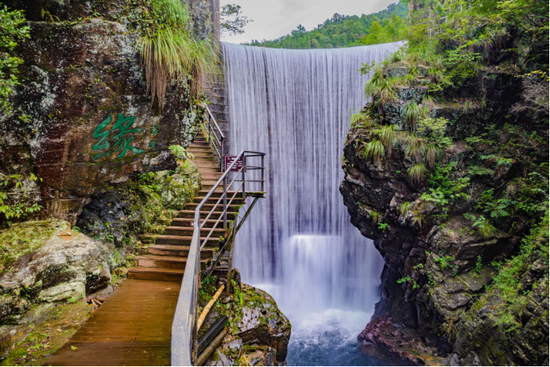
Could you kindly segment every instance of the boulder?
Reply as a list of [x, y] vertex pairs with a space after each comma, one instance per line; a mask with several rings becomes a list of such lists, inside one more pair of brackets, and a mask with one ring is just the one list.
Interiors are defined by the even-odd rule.
[[[113, 245], [94, 240], [80, 233], [71, 230], [69, 223], [52, 219], [51, 224], [55, 230], [50, 235], [42, 239], [41, 246], [35, 246], [30, 253], [22, 254], [14, 262], [5, 264], [5, 269], [0, 275], [0, 325], [17, 323], [33, 303], [49, 303], [68, 300], [74, 302], [82, 299], [85, 295], [105, 288], [110, 285], [111, 278], [110, 269], [117, 267], [124, 259]], [[20, 226], [45, 227], [44, 222], [24, 222], [5, 232], [1, 235], [7, 236], [11, 230], [16, 231]]]

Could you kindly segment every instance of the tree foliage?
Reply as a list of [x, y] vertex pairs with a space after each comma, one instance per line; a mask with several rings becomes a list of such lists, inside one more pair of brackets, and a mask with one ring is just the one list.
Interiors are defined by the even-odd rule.
[[221, 16], [221, 24], [220, 22], [221, 33], [228, 33], [234, 35], [236, 35], [244, 33], [244, 27], [249, 23], [254, 21], [246, 16], [243, 16], [242, 13], [241, 6], [234, 4], [227, 4], [222, 7], [220, 14]]
[[0, 9], [0, 109], [6, 113], [10, 113], [12, 109], [9, 98], [15, 86], [19, 84], [17, 76], [18, 72], [17, 67], [24, 61], [12, 54], [13, 50], [17, 46], [17, 42], [29, 36], [30, 27], [21, 25], [25, 22], [23, 11], [19, 10], [11, 11], [5, 6]]
[[337, 13], [309, 32], [301, 24], [290, 34], [274, 40], [253, 41], [248, 45], [275, 48], [300, 49], [329, 48], [336, 48], [392, 42], [403, 38], [406, 25], [407, 6], [402, 1], [397, 4], [390, 4], [387, 9], [374, 14], [358, 16], [345, 16]]

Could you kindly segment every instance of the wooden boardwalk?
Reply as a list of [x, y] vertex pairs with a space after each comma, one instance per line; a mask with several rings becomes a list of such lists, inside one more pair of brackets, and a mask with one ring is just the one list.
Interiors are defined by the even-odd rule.
[[[215, 160], [209, 145], [204, 136], [198, 136], [187, 150], [195, 155], [194, 161], [202, 177], [202, 189], [192, 203], [188, 203], [184, 210], [180, 210], [178, 218], [174, 218], [171, 225], [165, 228], [165, 234], [156, 236], [155, 243], [148, 246], [148, 254], [139, 257], [137, 266], [129, 269], [128, 278], [83, 325], [64, 346], [59, 350], [44, 365], [170, 365], [171, 341], [171, 329], [180, 288], [194, 227], [193, 223], [196, 208], [221, 176], [219, 165]], [[203, 262], [213, 257], [214, 248], [218, 246], [220, 236], [226, 233], [222, 223], [218, 223], [213, 235], [200, 254]], [[201, 210], [201, 218], [205, 218], [224, 191], [220, 187]], [[234, 200], [233, 206], [228, 208], [229, 221], [233, 221], [245, 199], [239, 197]], [[216, 212], [216, 216], [203, 223], [204, 228], [212, 228], [220, 214]]]
[[173, 282], [151, 281], [130, 279], [123, 282], [112, 294], [83, 325], [66, 344], [53, 355], [44, 365], [52, 365], [99, 366], [108, 365], [170, 365], [171, 335], [171, 328], [181, 283]]

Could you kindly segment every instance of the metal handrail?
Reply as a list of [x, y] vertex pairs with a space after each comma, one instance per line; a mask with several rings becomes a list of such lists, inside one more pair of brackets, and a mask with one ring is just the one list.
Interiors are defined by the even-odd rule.
[[[197, 328], [196, 330], [198, 293], [200, 278], [200, 266], [201, 256], [200, 252], [202, 247], [200, 235], [202, 227], [200, 217], [201, 209], [219, 187], [223, 186], [223, 193], [220, 199], [223, 199], [223, 212], [224, 228], [226, 228], [228, 207], [227, 198], [228, 189], [241, 174], [241, 184], [236, 192], [238, 194], [242, 190], [243, 197], [246, 197], [245, 185], [247, 181], [245, 177], [246, 167], [246, 158], [261, 157], [261, 168], [264, 168], [264, 159], [265, 153], [250, 151], [242, 151], [231, 164], [196, 208], [194, 218], [194, 229], [178, 300], [172, 326], [171, 364], [180, 366], [189, 365], [196, 361], [196, 350]], [[241, 159], [244, 165], [237, 173], [229, 185], [227, 184], [229, 174]], [[261, 169], [261, 180], [253, 180], [261, 183], [261, 192], [265, 191], [264, 169]], [[220, 202], [218, 199], [218, 203], [214, 205], [207, 217], [208, 219]], [[236, 195], [234, 194], [229, 202], [229, 206]], [[216, 225], [212, 228], [211, 233], [221, 219], [219, 217]], [[230, 239], [235, 240], [233, 232]]]
[[215, 154], [221, 166], [224, 155], [223, 147], [223, 143], [225, 136], [216, 121], [209, 108], [205, 105], [207, 113], [205, 128], [206, 128], [206, 134], [211, 146], [213, 149]]

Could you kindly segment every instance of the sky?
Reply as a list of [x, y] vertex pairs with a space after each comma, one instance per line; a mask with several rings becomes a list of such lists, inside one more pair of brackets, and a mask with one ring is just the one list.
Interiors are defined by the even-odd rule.
[[315, 28], [327, 18], [331, 18], [335, 12], [344, 15], [355, 15], [370, 14], [383, 10], [390, 4], [399, 2], [396, 0], [221, 0], [221, 5], [230, 3], [240, 5], [243, 15], [255, 21], [246, 25], [244, 33], [236, 36], [222, 35], [222, 41], [234, 43], [250, 42], [253, 38], [259, 41], [275, 39], [290, 33], [301, 23], [309, 31]]

